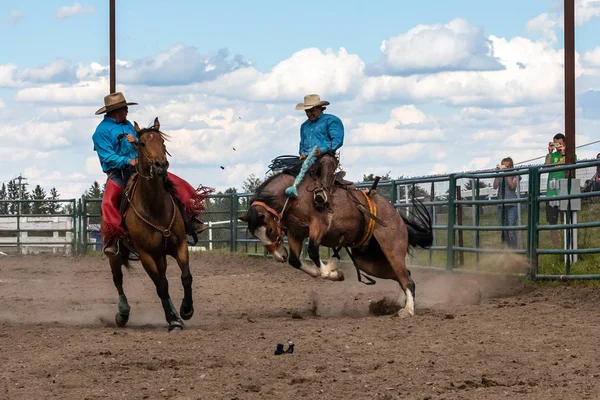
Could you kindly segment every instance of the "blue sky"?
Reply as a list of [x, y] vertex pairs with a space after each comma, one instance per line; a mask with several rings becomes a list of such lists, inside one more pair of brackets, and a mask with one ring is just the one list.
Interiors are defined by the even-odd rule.
[[[515, 1], [377, 1], [367, 6], [364, 1], [242, 2], [173, 1], [166, 7], [163, 1], [117, 0], [117, 58], [122, 61], [117, 77], [119, 90], [141, 106], [130, 110], [130, 118], [146, 125], [158, 114], [166, 131], [172, 131], [173, 169], [194, 182], [222, 188], [239, 186], [248, 173], [262, 175], [273, 156], [295, 153], [299, 126], [304, 118], [292, 108], [306, 94], [316, 92], [333, 104], [327, 110], [341, 117], [347, 130], [343, 153], [351, 180], [371, 172], [411, 176], [488, 167], [508, 153], [517, 160], [542, 155], [550, 136], [562, 129], [562, 1], [545, 0]], [[5, 125], [3, 156], [13, 160], [0, 175], [1, 182], [26, 171], [45, 186], [58, 186], [62, 192], [76, 197], [95, 179], [104, 180], [91, 149], [91, 135], [99, 119], [93, 115], [108, 90], [108, 0], [70, 2], [65, 0], [21, 1], [0, 5], [0, 29], [4, 50], [0, 55], [0, 122]], [[578, 144], [597, 139], [600, 72], [600, 0], [577, 0], [578, 20], [576, 43], [578, 55]], [[253, 151], [248, 153], [226, 151], [234, 144]], [[466, 144], [474, 150], [459, 158]], [[272, 147], [255, 147], [264, 142]], [[226, 163], [226, 170], [214, 168]]]
[[[508, 37], [524, 34], [526, 22], [545, 11], [561, 12], [555, 0], [507, 1], [488, 0], [482, 8], [482, 2], [477, 0], [461, 0], [446, 2], [435, 0], [407, 1], [397, 0], [375, 1], [368, 7], [364, 1], [324, 1], [310, 0], [290, 5], [280, 1], [270, 0], [258, 3], [242, 1], [172, 1], [166, 8], [163, 1], [117, 0], [118, 55], [122, 58], [135, 59], [166, 49], [177, 43], [195, 46], [204, 54], [228, 47], [233, 54], [239, 53], [251, 58], [259, 70], [266, 71], [294, 52], [307, 47], [333, 48], [346, 47], [349, 51], [358, 53], [367, 63], [376, 61], [381, 40], [407, 30], [417, 24], [431, 24], [445, 22], [459, 16], [495, 35]], [[0, 56], [0, 62], [21, 65], [44, 64], [58, 57], [84, 62], [101, 61], [108, 57], [108, 0], [79, 3], [93, 7], [96, 12], [60, 20], [53, 17], [57, 8], [70, 4], [62, 0], [35, 1], [21, 0], [15, 8], [2, 6], [4, 20], [8, 18], [12, 10], [21, 10], [25, 17], [16, 25], [0, 24], [1, 37], [20, 37], [5, 43], [6, 49]], [[595, 37], [600, 26], [597, 20], [577, 29], [577, 45], [579, 49], [595, 47]]]

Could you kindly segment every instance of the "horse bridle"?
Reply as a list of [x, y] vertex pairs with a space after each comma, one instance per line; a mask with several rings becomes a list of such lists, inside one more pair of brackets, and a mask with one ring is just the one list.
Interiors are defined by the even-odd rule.
[[[146, 153], [141, 146], [137, 145], [139, 144], [135, 142], [131, 143], [137, 148], [138, 152], [142, 154], [150, 164], [150, 172], [149, 176], [146, 176], [142, 174], [138, 167], [139, 163], [135, 165], [135, 169], [139, 176], [143, 177], [144, 179], [149, 180], [153, 178], [154, 162]], [[171, 155], [169, 153], [165, 148], [165, 153], [169, 155]]]
[[283, 242], [286, 231], [282, 224], [283, 215], [286, 210], [288, 204], [289, 198], [288, 198], [285, 203], [281, 213], [277, 213], [277, 211], [270, 207], [265, 203], [261, 201], [256, 201], [252, 202], [250, 206], [261, 206], [272, 216], [276, 223], [277, 231], [277, 238], [275, 242], [264, 246], [270, 253], [273, 253]]

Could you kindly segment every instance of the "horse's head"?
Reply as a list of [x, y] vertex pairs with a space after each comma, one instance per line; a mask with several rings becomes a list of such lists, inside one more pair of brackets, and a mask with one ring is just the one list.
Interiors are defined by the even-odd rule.
[[284, 244], [285, 229], [281, 224], [281, 220], [279, 214], [265, 203], [256, 201], [251, 205], [246, 215], [239, 217], [239, 219], [247, 223], [248, 229], [253, 236], [260, 240], [265, 248], [273, 255], [274, 259], [280, 262], [286, 262], [288, 258], [288, 252]]
[[138, 158], [138, 171], [145, 175], [152, 177], [155, 171], [159, 177], [166, 175], [169, 165], [167, 158], [168, 153], [165, 144], [165, 134], [160, 131], [160, 124], [158, 118], [155, 118], [153, 126], [148, 128], [141, 129], [135, 121], [134, 128], [138, 137], [138, 142], [137, 147], [140, 154]]

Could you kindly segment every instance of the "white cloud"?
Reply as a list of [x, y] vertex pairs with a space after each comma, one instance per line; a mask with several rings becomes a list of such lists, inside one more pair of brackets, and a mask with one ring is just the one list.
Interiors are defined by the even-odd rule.
[[575, 14], [576, 22], [577, 26], [581, 26], [594, 18], [600, 16], [600, 0], [575, 0]]
[[583, 61], [588, 65], [594, 67], [600, 67], [600, 46], [592, 50], [588, 51], [586, 51], [583, 55]]
[[431, 168], [429, 172], [429, 174], [433, 175], [437, 175], [449, 173], [450, 172], [447, 164], [434, 164]]
[[226, 74], [203, 86], [206, 90], [215, 95], [222, 94], [254, 101], [301, 101], [304, 95], [308, 93], [322, 93], [332, 97], [351, 94], [361, 85], [364, 75], [365, 64], [358, 55], [348, 53], [343, 47], [336, 52], [330, 49], [323, 52], [313, 47], [296, 52], [289, 58], [279, 63], [267, 74], [260, 73], [253, 68], [243, 68], [232, 73]]
[[[341, 117], [347, 132], [340, 160], [349, 180], [360, 180], [364, 174], [373, 173], [413, 176], [495, 166], [503, 157], [510, 156], [517, 162], [544, 155], [547, 143], [555, 133], [563, 130], [563, 51], [546, 38], [536, 41], [521, 37], [503, 38], [491, 35], [486, 38], [478, 28], [465, 25], [455, 29], [454, 44], [468, 50], [468, 43], [486, 43], [502, 68], [491, 70], [451, 70], [450, 65], [465, 67], [464, 58], [450, 58], [445, 65], [447, 70], [409, 76], [389, 75], [369, 75], [363, 58], [342, 48], [323, 50], [310, 48], [298, 51], [280, 62], [270, 71], [260, 72], [249, 63], [239, 64], [225, 53], [202, 55], [195, 48], [178, 45], [140, 60], [119, 60], [118, 90], [140, 105], [130, 107], [130, 119], [145, 127], [158, 115], [164, 131], [172, 136], [167, 146], [172, 156], [172, 170], [194, 185], [205, 184], [222, 190], [231, 186], [239, 186], [251, 172], [262, 177], [272, 159], [280, 155], [298, 153], [299, 126], [305, 119], [304, 113], [293, 109], [306, 93], [317, 93], [332, 103], [326, 111]], [[32, 167], [30, 181], [43, 180], [45, 187], [57, 186], [63, 197], [78, 197], [95, 180], [104, 181], [96, 153], [92, 151], [91, 135], [103, 116], [94, 116], [108, 90], [108, 67], [97, 62], [83, 64], [56, 60], [45, 66], [26, 68], [0, 64], [0, 86], [17, 89], [15, 98], [5, 97], [0, 113], [4, 129], [0, 133], [4, 145], [0, 157], [9, 160], [11, 176]], [[598, 48], [584, 53], [577, 61], [578, 113], [578, 145], [593, 140], [600, 126], [596, 110], [599, 97], [592, 90], [600, 86], [600, 69]], [[438, 34], [444, 24], [421, 29]], [[596, 151], [591, 146], [577, 153], [581, 157]], [[195, 71], [177, 68], [187, 60]], [[583, 117], [591, 110], [591, 118]]]
[[526, 25], [526, 29], [529, 33], [534, 34], [540, 33], [552, 43], [557, 43], [558, 39], [556, 33], [556, 29], [562, 26], [558, 18], [555, 14], [543, 13], [528, 21]]
[[167, 85], [184, 85], [213, 79], [222, 74], [250, 66], [251, 62], [240, 55], [236, 55], [229, 61], [229, 49], [221, 49], [214, 54], [200, 54], [196, 47], [178, 44], [165, 51], [149, 57], [122, 65], [116, 70], [121, 82], [160, 86]]
[[494, 57], [492, 44], [485, 37], [481, 28], [472, 25], [466, 20], [462, 18], [457, 18], [446, 24], [419, 25], [411, 29], [406, 33], [396, 36], [382, 42], [381, 49], [382, 55], [379, 64], [373, 69], [380, 73], [405, 75], [428, 72], [466, 70], [495, 70], [503, 68]]
[[[557, 43], [557, 37], [556, 30], [564, 30], [564, 22], [563, 1], [559, 2], [560, 13], [542, 13], [527, 22], [526, 29], [531, 33], [541, 33], [547, 39], [554, 43]], [[575, 26], [579, 27], [584, 25], [591, 20], [600, 16], [600, 0], [575, 0]]]
[[24, 15], [21, 10], [13, 10], [10, 15], [6, 22], [9, 24], [16, 24], [24, 18]]
[[[51, 84], [22, 89], [15, 96], [16, 100], [23, 102], [74, 105], [80, 104], [98, 105], [97, 109], [101, 107], [104, 96], [108, 93], [109, 84], [107, 79], [101, 79], [94, 81], [84, 81], [68, 86], [60, 84]], [[120, 86], [120, 90], [125, 89]]]
[[22, 145], [27, 144], [31, 145], [35, 149], [48, 149], [66, 146], [70, 144], [67, 133], [72, 127], [72, 121], [65, 121], [53, 123], [39, 122], [35, 121], [28, 121], [19, 125], [10, 125], [4, 126], [0, 132], [0, 136], [7, 144], [18, 144]]
[[73, 81], [76, 78], [75, 73], [76, 72], [74, 66], [68, 61], [64, 59], [57, 59], [40, 68], [24, 68], [16, 73], [18, 80], [36, 83], [67, 82]]
[[349, 130], [349, 137], [345, 140], [348, 145], [374, 145], [393, 144], [407, 142], [418, 142], [444, 139], [444, 132], [436, 125], [434, 120], [428, 121], [424, 113], [413, 105], [405, 105], [391, 110], [389, 120], [384, 123], [366, 122], [359, 122], [357, 128]]
[[54, 14], [55, 18], [60, 19], [65, 19], [76, 15], [83, 14], [95, 14], [95, 9], [91, 6], [83, 6], [79, 3], [75, 3], [74, 5], [70, 6], [63, 6], [57, 9]]

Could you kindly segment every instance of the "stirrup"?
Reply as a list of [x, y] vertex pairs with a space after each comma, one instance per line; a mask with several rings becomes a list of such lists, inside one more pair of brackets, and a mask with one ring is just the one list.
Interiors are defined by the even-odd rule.
[[116, 257], [120, 252], [120, 242], [117, 238], [115, 241], [114, 247], [116, 250], [113, 255], [112, 251], [108, 252], [106, 251], [109, 246], [109, 244], [105, 245], [102, 250], [103, 254], [107, 256], [108, 257]]
[[190, 246], [196, 246], [197, 242], [198, 244], [198, 239], [196, 234], [195, 233], [193, 234], [187, 234], [186, 237], [186, 241], [189, 247]]
[[[208, 228], [208, 224], [205, 223], [196, 216], [192, 216], [190, 220], [191, 220], [191, 225], [190, 230], [193, 230], [194, 234], [199, 234], [206, 230]], [[190, 231], [189, 235], [193, 235]]]
[[318, 207], [319, 206], [323, 206], [327, 204], [328, 200], [327, 193], [326, 195], [326, 190], [321, 188], [314, 191], [314, 200]]

